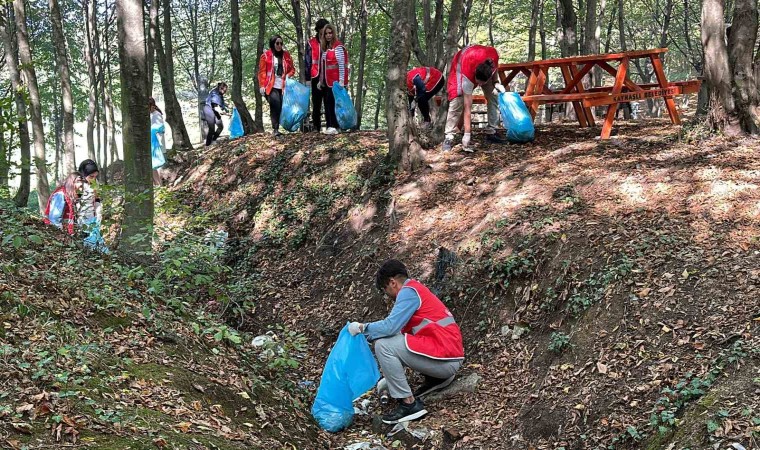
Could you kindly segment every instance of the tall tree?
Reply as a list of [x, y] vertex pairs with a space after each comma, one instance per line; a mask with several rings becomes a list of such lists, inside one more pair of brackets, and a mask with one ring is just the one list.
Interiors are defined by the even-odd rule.
[[357, 123], [355, 129], [360, 130], [363, 113], [364, 92], [366, 92], [365, 85], [365, 64], [367, 49], [367, 23], [368, 19], [367, 0], [361, 0], [360, 23], [360, 50], [358, 70], [358, 78], [355, 99], [355, 107], [357, 114]]
[[[728, 44], [729, 62], [732, 73], [734, 100], [742, 129], [747, 132], [757, 133], [760, 126], [760, 110], [758, 106], [758, 87], [753, 64], [753, 52], [757, 38], [758, 26], [758, 5], [757, 0], [735, 0], [733, 19], [729, 35]], [[760, 64], [760, 60], [755, 60], [754, 64]]]
[[[258, 31], [257, 40], [256, 55], [260, 55], [263, 53], [264, 47], [266, 19], [266, 0], [259, 0], [258, 25]], [[259, 95], [255, 95], [254, 132], [261, 132], [264, 130], [263, 121], [263, 110], [262, 97]], [[260, 88], [259, 84], [258, 77], [254, 75], [254, 92], [258, 93]]]
[[112, 80], [111, 65], [112, 57], [111, 59], [110, 30], [110, 12], [108, 0], [105, 3], [106, 17], [104, 29], [105, 55], [105, 85], [103, 90], [104, 94], [104, 103], [106, 111], [106, 125], [108, 130], [109, 140], [109, 148], [110, 160], [112, 163], [118, 160], [117, 144], [116, 143], [114, 107], [111, 92], [113, 91]]
[[[296, 32], [296, 39], [298, 58], [299, 63], [304, 60], [305, 42], [307, 38], [304, 34], [302, 23], [301, 5], [300, 0], [291, 0], [291, 4], [293, 12], [293, 21]], [[299, 73], [299, 78], [303, 83], [305, 80], [305, 71], [301, 70]]]
[[[536, 58], [536, 36], [537, 32], [539, 15], [539, 11], [541, 6], [541, 0], [531, 0], [531, 16], [529, 29], [528, 46], [528, 61], [534, 61]], [[490, 0], [489, 1], [489, 8], [490, 6]]]
[[171, 0], [164, 0], [163, 5], [163, 40], [159, 35], [155, 41], [157, 59], [165, 105], [166, 119], [170, 126], [172, 134], [173, 152], [192, 149], [192, 145], [189, 136], [182, 114], [182, 110], [176, 95], [174, 71], [171, 14]]
[[39, 202], [39, 208], [42, 213], [45, 209], [50, 192], [48, 181], [46, 162], [45, 141], [39, 90], [35, 68], [31, 56], [31, 51], [26, 24], [26, 16], [24, 0], [13, 0], [19, 55], [19, 60], [21, 64], [21, 70], [27, 83], [32, 120], [32, 124], [35, 153], [34, 161], [36, 170], [37, 190]]
[[150, 0], [149, 13], [149, 32], [147, 42], [147, 91], [149, 96], [153, 96], [153, 83], [156, 57], [156, 42], [158, 39], [158, 22], [159, 0]]
[[703, 0], [701, 26], [701, 36], [705, 57], [704, 77], [710, 88], [710, 110], [708, 114], [708, 123], [715, 128], [723, 129], [728, 135], [737, 135], [742, 133], [732, 93], [731, 70], [729, 64], [728, 52], [725, 37], [724, 0]]
[[618, 25], [620, 48], [624, 53], [627, 49], [625, 31], [625, 25], [624, 0], [618, 0], [618, 16], [617, 14], [618, 21]]
[[147, 63], [144, 31], [143, 8], [140, 0], [117, 0], [116, 4], [121, 82], [121, 104], [123, 131], [122, 135], [125, 167], [124, 181], [125, 185], [125, 196], [122, 241], [127, 251], [149, 251], [151, 247], [150, 231], [152, 227], [154, 209], [150, 141], [150, 123], [146, 108], [148, 102], [147, 87]]
[[74, 139], [74, 122], [73, 99], [70, 74], [69, 69], [69, 60], [65, 37], [63, 31], [62, 21], [60, 9], [57, 0], [49, 0], [49, 4], [53, 33], [53, 41], [55, 46], [56, 62], [59, 73], [61, 84], [62, 103], [63, 111], [63, 171], [66, 173], [76, 171]]
[[242, 78], [243, 64], [240, 43], [240, 20], [238, 0], [230, 0], [232, 32], [230, 45], [228, 49], [231, 56], [233, 69], [232, 90], [232, 98], [242, 122], [245, 134], [252, 134], [254, 130], [253, 118], [247, 108], [242, 96]]
[[561, 54], [564, 57], [574, 56], [578, 54], [577, 23], [577, 17], [572, 0], [559, 0], [559, 6], [561, 26], [559, 35]]
[[97, 97], [97, 81], [95, 57], [95, 28], [97, 24], [96, 17], [96, 0], [84, 0], [83, 5], [86, 17], [85, 26], [86, 31], [85, 36], [86, 41], [83, 49], [88, 71], [89, 84], [88, 97], [88, 109], [86, 135], [88, 152], [88, 159], [96, 160], [94, 132]]
[[14, 202], [17, 206], [22, 207], [27, 205], [30, 192], [30, 178], [31, 148], [27, 117], [26, 104], [24, 99], [25, 87], [21, 81], [18, 65], [17, 49], [14, 44], [16, 40], [12, 37], [13, 11], [10, 5], [6, 5], [3, 12], [0, 16], [0, 37], [4, 44], [6, 66], [9, 72], [14, 96], [18, 126], [17, 126], [20, 144], [21, 170], [19, 187], [14, 198]]

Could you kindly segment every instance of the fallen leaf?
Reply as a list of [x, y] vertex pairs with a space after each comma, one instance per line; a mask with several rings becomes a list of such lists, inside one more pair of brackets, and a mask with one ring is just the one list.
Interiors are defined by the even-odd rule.
[[606, 365], [600, 362], [597, 362], [596, 364], [598, 372], [601, 374], [606, 374], [608, 369]]
[[15, 411], [16, 411], [17, 414], [22, 414], [25, 412], [32, 411], [30, 410], [34, 409], [34, 405], [32, 404], [24, 404], [24, 405], [17, 407]]
[[177, 428], [184, 433], [187, 433], [189, 430], [192, 424], [189, 422], [181, 422], [177, 424], [176, 427]]
[[23, 422], [12, 422], [11, 425], [15, 430], [21, 433], [31, 435], [32, 433], [32, 429], [31, 425], [28, 424]]

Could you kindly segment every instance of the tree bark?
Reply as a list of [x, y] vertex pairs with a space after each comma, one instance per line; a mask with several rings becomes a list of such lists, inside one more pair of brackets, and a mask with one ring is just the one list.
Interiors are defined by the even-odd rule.
[[36, 170], [37, 190], [40, 212], [44, 212], [50, 192], [47, 175], [44, 128], [43, 124], [40, 97], [36, 74], [31, 55], [31, 49], [28, 38], [24, 0], [14, 0], [13, 3], [15, 15], [17, 39], [21, 69], [27, 83], [32, 120], [32, 124], [35, 153], [34, 159]]
[[[451, 61], [454, 55], [458, 50], [458, 42], [460, 25], [464, 11], [464, 7], [463, 0], [451, 0], [449, 19], [446, 33], [441, 53], [438, 56], [435, 67], [439, 67], [443, 68], [444, 76], [448, 76]], [[443, 132], [446, 120], [446, 113], [433, 115], [430, 136], [430, 144], [434, 145], [439, 143], [443, 140], [444, 134]], [[448, 107], [448, 96], [445, 90], [442, 93], [442, 101], [438, 111], [447, 111]], [[386, 100], [391, 101], [390, 96], [388, 95]], [[386, 83], [386, 90], [390, 86]]]
[[[298, 57], [298, 64], [299, 66], [304, 59], [305, 45], [305, 38], [302, 23], [301, 5], [299, 0], [291, 0], [291, 4], [293, 12], [293, 20], [296, 32], [296, 41]], [[299, 70], [299, 79], [301, 82], [305, 82], [305, 70]]]
[[[529, 29], [528, 46], [528, 61], [534, 61], [536, 58], [536, 39], [541, 1], [539, 0], [531, 0], [531, 16]], [[489, 24], [491, 22], [489, 19]], [[490, 8], [490, 2], [489, 5]]]
[[182, 150], [191, 150], [192, 146], [186, 126], [183, 119], [181, 107], [177, 99], [176, 93], [174, 71], [173, 50], [171, 16], [171, 5], [170, 0], [164, 0], [163, 5], [163, 40], [159, 35], [155, 41], [159, 73], [160, 73], [162, 90], [164, 97], [166, 120], [169, 124], [172, 134], [172, 153]]
[[382, 80], [377, 92], [377, 99], [374, 118], [374, 128], [376, 131], [379, 127], [379, 120], [381, 108], [383, 101], [383, 93], [385, 89], [385, 84], [384, 80]]
[[22, 208], [27, 205], [30, 192], [30, 178], [31, 152], [26, 107], [24, 96], [25, 88], [21, 81], [18, 65], [17, 51], [14, 43], [18, 42], [11, 36], [12, 30], [11, 25], [14, 21], [12, 8], [10, 3], [0, 15], [0, 36], [3, 42], [6, 66], [11, 79], [11, 84], [14, 95], [18, 124], [18, 130], [20, 145], [21, 170], [19, 187], [14, 198], [15, 205]]
[[[266, 20], [266, 0], [259, 0], [258, 29], [256, 55], [259, 55], [263, 54], [264, 48]], [[263, 117], [263, 108], [262, 97], [259, 95], [255, 95], [254, 132], [264, 132]], [[254, 75], [254, 91], [258, 94], [260, 86], [259, 85], [258, 76]]]
[[149, 33], [147, 41], [147, 91], [149, 96], [153, 96], [153, 83], [156, 58], [156, 42], [158, 39], [158, 20], [159, 0], [150, 0], [149, 15]]
[[252, 134], [254, 130], [254, 125], [253, 120], [247, 108], [242, 96], [242, 74], [243, 66], [241, 49], [240, 44], [240, 21], [238, 0], [230, 0], [232, 33], [231, 34], [231, 42], [229, 50], [231, 56], [233, 69], [232, 92], [232, 98], [242, 122], [245, 135]]
[[86, 41], [83, 50], [88, 69], [89, 85], [88, 109], [86, 134], [88, 150], [88, 158], [94, 160], [98, 159], [95, 153], [94, 131], [94, 127], [96, 108], [96, 98], [97, 84], [96, 69], [94, 53], [94, 41], [96, 21], [95, 18], [95, 4], [96, 0], [84, 0], [84, 6], [86, 9], [85, 14], [87, 19], [85, 23], [86, 29]]
[[65, 37], [63, 31], [62, 21], [60, 9], [57, 0], [49, 0], [54, 43], [56, 52], [56, 61], [59, 73], [61, 84], [63, 115], [63, 166], [64, 172], [72, 172], [76, 170], [74, 138], [74, 123], [73, 100], [69, 67], [68, 54]]
[[758, 88], [753, 65], [753, 53], [757, 36], [758, 26], [757, 0], [735, 0], [733, 19], [728, 41], [729, 63], [732, 70], [733, 90], [734, 99], [742, 130], [751, 133], [757, 133], [760, 122], [760, 112], [757, 107], [757, 98]]
[[620, 46], [622, 52], [627, 51], [626, 39], [625, 34], [625, 23], [624, 4], [624, 0], [618, 0], [618, 26]]
[[146, 112], [148, 99], [147, 90], [147, 70], [146, 49], [144, 43], [144, 22], [141, 0], [116, 0], [121, 82], [123, 141], [125, 172], [124, 176], [125, 194], [122, 242], [126, 250], [133, 252], [149, 252], [151, 248], [151, 232], [154, 210], [150, 142], [150, 120]]
[[367, 23], [368, 19], [367, 0], [361, 0], [360, 25], [360, 49], [358, 73], [358, 79], [355, 98], [355, 107], [357, 115], [357, 123], [355, 129], [358, 130], [361, 128], [361, 124], [363, 113], [364, 94], [366, 90], [364, 87], [365, 79], [365, 64], [367, 48]]
[[574, 9], [572, 0], [559, 0], [559, 4], [561, 8], [561, 19], [560, 46], [562, 57], [578, 56], [577, 22], [577, 16]]
[[727, 135], [737, 135], [741, 133], [740, 121], [736, 111], [735, 104], [731, 91], [732, 85], [727, 46], [725, 40], [724, 0], [703, 0], [701, 24], [701, 36], [705, 57], [704, 77], [710, 88], [710, 104], [708, 116], [708, 124], [717, 129], [722, 129]]

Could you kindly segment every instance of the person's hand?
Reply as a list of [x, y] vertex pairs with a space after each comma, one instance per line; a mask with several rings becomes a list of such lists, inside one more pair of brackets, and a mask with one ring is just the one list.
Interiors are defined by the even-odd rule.
[[260, 87], [259, 91], [262, 96], [266, 95], [266, 91], [264, 87]]
[[470, 146], [471, 138], [471, 133], [464, 133], [462, 140], [462, 145], [465, 149], [466, 148]]
[[504, 86], [500, 83], [496, 83], [495, 86], [495, 91], [502, 93], [506, 92], [506, 90]]
[[363, 333], [364, 328], [364, 324], [362, 324], [358, 322], [351, 322], [349, 325], [348, 329], [349, 333], [353, 336]]
[[410, 113], [411, 113], [415, 110], [417, 106], [417, 102], [415, 98], [410, 104], [409, 109]]

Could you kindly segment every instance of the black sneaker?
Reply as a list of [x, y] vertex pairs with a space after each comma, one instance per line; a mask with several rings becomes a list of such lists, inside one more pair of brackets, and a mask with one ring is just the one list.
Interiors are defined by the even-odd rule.
[[420, 399], [416, 398], [413, 404], [407, 404], [400, 400], [399, 401], [399, 406], [391, 412], [382, 416], [382, 421], [387, 424], [395, 424], [419, 419], [428, 413]]
[[487, 134], [486, 136], [486, 140], [491, 143], [502, 144], [504, 144], [508, 142], [506, 138], [507, 137], [502, 136], [497, 133], [493, 133], [495, 134]]
[[425, 381], [417, 389], [413, 394], [415, 398], [424, 396], [430, 393], [441, 390], [448, 386], [454, 381], [455, 375], [453, 375], [446, 379], [437, 378], [425, 375]]
[[452, 150], [453, 146], [453, 139], [447, 139], [449, 138], [445, 139], [442, 145], [442, 151], [445, 152], [449, 152]]

